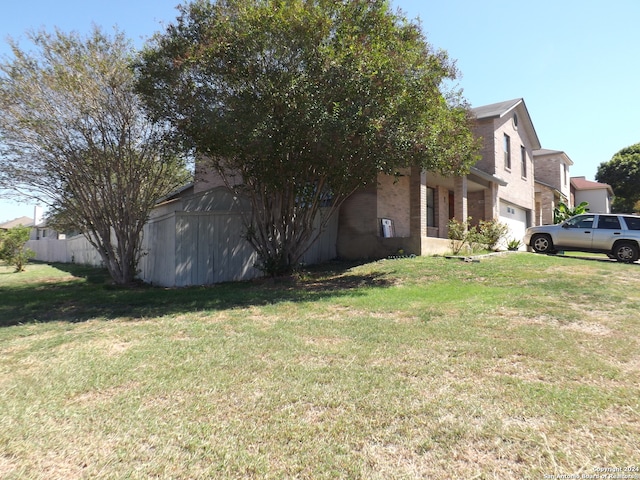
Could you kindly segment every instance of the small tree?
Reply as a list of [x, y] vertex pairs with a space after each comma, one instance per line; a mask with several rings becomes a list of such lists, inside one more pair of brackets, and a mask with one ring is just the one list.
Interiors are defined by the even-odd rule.
[[454, 218], [451, 218], [448, 223], [448, 238], [449, 238], [453, 255], [458, 255], [462, 250], [465, 246], [467, 241], [468, 227], [468, 222], [461, 222]]
[[498, 245], [508, 232], [508, 226], [496, 220], [480, 220], [476, 226], [470, 224], [472, 219], [470, 216], [465, 222], [461, 222], [454, 218], [448, 221], [448, 238], [450, 239], [452, 251], [454, 255], [459, 254], [465, 248], [472, 252], [476, 252], [483, 248], [490, 250], [495, 250]]
[[509, 226], [496, 220], [480, 220], [478, 224], [478, 233], [480, 237], [480, 242], [486, 246], [488, 250], [495, 250], [503, 239], [504, 239], [509, 230]]
[[165, 127], [150, 122], [143, 113], [133, 87], [134, 79], [130, 64], [132, 57], [132, 47], [120, 32], [111, 38], [96, 28], [86, 39], [74, 34], [38, 32], [28, 34], [36, 49], [32, 52], [23, 51], [14, 41], [10, 43], [14, 58], [0, 64], [0, 187], [29, 195], [50, 206], [50, 212], [58, 221], [57, 226], [81, 232], [99, 253], [114, 282], [118, 284], [130, 284], [137, 274], [143, 227], [156, 201], [187, 181], [186, 170], [171, 144], [164, 140]]
[[25, 266], [29, 259], [35, 257], [35, 252], [24, 247], [30, 237], [31, 227], [17, 226], [4, 231], [0, 230], [0, 259], [10, 265], [15, 266], [15, 272], [21, 272], [25, 270]]
[[401, 167], [416, 165], [448, 175], [465, 173], [477, 161], [478, 141], [471, 132], [471, 116], [459, 92], [445, 91], [443, 84], [458, 75], [454, 65], [443, 51], [434, 51], [427, 42], [418, 24], [390, 11], [389, 2], [378, 0], [330, 1], [324, 0], [199, 0], [181, 7], [178, 21], [156, 37], [144, 51], [137, 69], [139, 77], [138, 87], [153, 118], [172, 124], [178, 138], [186, 145], [194, 148], [236, 193], [249, 199], [252, 209], [245, 221], [247, 238], [259, 255], [261, 269], [274, 276], [291, 270], [347, 197], [359, 187], [375, 182], [378, 173], [395, 174]]

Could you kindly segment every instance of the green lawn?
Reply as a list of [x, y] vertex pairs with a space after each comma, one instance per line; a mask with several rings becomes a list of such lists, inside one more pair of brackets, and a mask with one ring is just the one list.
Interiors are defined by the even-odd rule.
[[562, 475], [600, 475], [602, 469], [640, 468], [640, 265], [519, 253], [485, 258], [478, 262], [428, 258], [389, 260], [353, 266], [335, 264], [303, 272], [295, 278], [180, 289], [140, 288], [126, 290], [110, 286], [104, 272], [79, 266], [30, 264], [25, 274], [0, 266], [0, 479], [145, 479], [256, 478], [347, 479], [558, 478]]

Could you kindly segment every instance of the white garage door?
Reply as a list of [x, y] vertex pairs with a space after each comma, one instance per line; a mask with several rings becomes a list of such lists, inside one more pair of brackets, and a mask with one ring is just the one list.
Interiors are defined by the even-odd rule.
[[500, 204], [500, 222], [501, 222], [509, 226], [509, 232], [507, 235], [507, 240], [514, 239], [522, 241], [527, 227], [527, 212], [526, 210], [509, 203], [501, 201]]

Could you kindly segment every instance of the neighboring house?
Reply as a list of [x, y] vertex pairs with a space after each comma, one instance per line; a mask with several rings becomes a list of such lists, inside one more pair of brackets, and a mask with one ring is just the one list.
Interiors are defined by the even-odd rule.
[[574, 205], [578, 205], [583, 202], [589, 203], [588, 210], [593, 213], [611, 213], [611, 206], [614, 194], [611, 186], [607, 184], [586, 180], [586, 177], [571, 177], [571, 193]]
[[2, 224], [0, 224], [0, 229], [7, 229], [19, 226], [31, 227], [32, 229], [30, 236], [30, 240], [38, 240], [44, 238], [58, 238], [58, 233], [51, 228], [47, 227], [44, 219], [43, 208], [37, 205], [34, 209], [34, 218], [24, 216]]
[[556, 150], [540, 149], [533, 152], [534, 166], [536, 214], [534, 224], [539, 225], [553, 224], [553, 212], [560, 202], [570, 207], [573, 207], [571, 192], [570, 176], [569, 171], [573, 162], [565, 152]]
[[345, 201], [340, 213], [337, 247], [338, 255], [344, 258], [380, 258], [403, 250], [406, 254], [427, 255], [450, 251], [447, 224], [452, 217], [462, 221], [471, 217], [474, 224], [481, 220], [499, 220], [509, 226], [508, 238], [522, 239], [527, 227], [533, 225], [535, 207], [533, 151], [540, 149], [540, 143], [523, 99], [515, 99], [472, 109], [477, 120], [474, 133], [483, 138], [481, 158], [467, 176], [447, 178], [415, 167], [401, 171], [397, 177], [380, 175], [376, 184], [360, 190]]
[[4, 223], [0, 224], [0, 229], [5, 230], [16, 227], [20, 226], [24, 226], [33, 227], [34, 223], [33, 218], [25, 216], [8, 221]]

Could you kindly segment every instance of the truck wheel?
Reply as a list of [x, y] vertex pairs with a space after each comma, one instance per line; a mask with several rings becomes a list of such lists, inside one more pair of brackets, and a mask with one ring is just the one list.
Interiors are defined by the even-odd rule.
[[612, 253], [617, 261], [627, 263], [631, 263], [635, 262], [639, 259], [640, 255], [640, 251], [638, 247], [637, 243], [631, 242], [620, 242], [616, 244], [615, 243]]
[[543, 234], [538, 234], [533, 236], [531, 241], [531, 245], [535, 252], [540, 253], [552, 253], [553, 249], [553, 243], [549, 235]]

